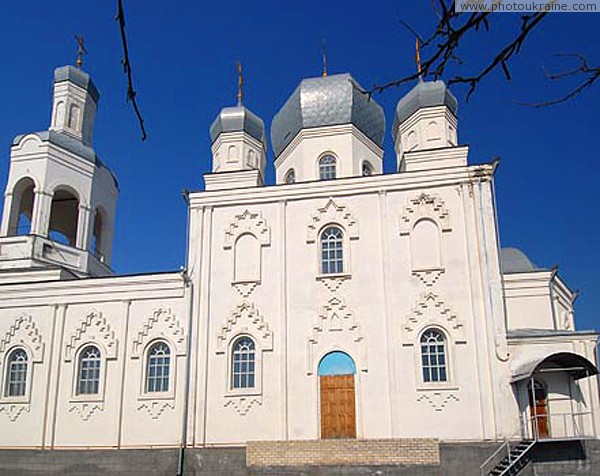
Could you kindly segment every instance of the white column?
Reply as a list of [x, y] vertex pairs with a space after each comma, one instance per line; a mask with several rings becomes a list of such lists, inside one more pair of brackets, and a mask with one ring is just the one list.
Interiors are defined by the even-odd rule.
[[3, 236], [8, 236], [11, 218], [12, 218], [11, 213], [13, 198], [12, 192], [7, 192], [5, 195], [3, 213], [2, 217], [2, 221], [0, 229], [0, 236], [5, 237]]
[[52, 200], [53, 194], [47, 192], [36, 188], [34, 191], [35, 196], [34, 201], [31, 224], [31, 234], [43, 236], [47, 237], [49, 228]]
[[90, 222], [91, 208], [83, 204], [79, 204], [79, 209], [77, 225], [77, 231], [75, 247], [79, 249], [88, 250], [89, 248], [90, 226]]

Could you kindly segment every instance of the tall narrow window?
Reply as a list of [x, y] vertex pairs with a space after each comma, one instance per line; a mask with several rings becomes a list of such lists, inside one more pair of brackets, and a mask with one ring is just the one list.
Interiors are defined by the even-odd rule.
[[255, 384], [256, 368], [255, 370], [256, 360], [255, 345], [252, 339], [246, 337], [242, 337], [236, 341], [233, 347], [232, 360], [232, 389], [254, 388]]
[[319, 175], [321, 180], [328, 180], [335, 179], [337, 174], [336, 173], [336, 160], [334, 156], [330, 155], [326, 155], [321, 157], [319, 161]]
[[327, 274], [344, 273], [343, 245], [343, 234], [340, 228], [333, 226], [329, 226], [321, 234], [320, 240], [321, 246], [321, 271], [323, 274]]
[[5, 397], [25, 396], [26, 392], [28, 361], [27, 354], [24, 349], [19, 348], [14, 350], [9, 356], [7, 362], [6, 374]]
[[167, 392], [169, 388], [170, 360], [170, 350], [168, 345], [164, 342], [157, 342], [151, 346], [148, 352], [146, 375], [146, 383], [145, 388], [147, 393], [162, 392]]
[[91, 395], [99, 393], [100, 380], [101, 352], [97, 347], [90, 345], [83, 349], [79, 357], [79, 365], [77, 387], [77, 394], [82, 395]]
[[424, 382], [447, 382], [446, 341], [442, 333], [434, 329], [430, 329], [423, 332], [420, 340], [421, 346], [422, 368]]

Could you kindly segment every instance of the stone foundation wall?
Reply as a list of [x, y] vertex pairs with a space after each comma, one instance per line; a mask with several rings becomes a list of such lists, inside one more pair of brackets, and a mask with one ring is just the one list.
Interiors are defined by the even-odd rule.
[[438, 465], [440, 461], [440, 454], [438, 441], [434, 439], [383, 439], [361, 440], [341, 440], [317, 440], [262, 442], [248, 442], [247, 447], [247, 466], [252, 467], [296, 466], [343, 465]]
[[[312, 465], [304, 463], [286, 467], [280, 466], [259, 467], [247, 465], [246, 448], [206, 448], [185, 450], [184, 475], [207, 475], [248, 476], [280, 475], [315, 476], [334, 475], [339, 476], [384, 474], [391, 476], [480, 476], [479, 466], [498, 447], [499, 443], [443, 443], [439, 444], [438, 463], [388, 463], [378, 460], [369, 465], [350, 463], [339, 465]], [[0, 476], [30, 476], [53, 475], [82, 476], [122, 475], [133, 476], [172, 476], [178, 473], [178, 449], [101, 450], [56, 450], [52, 451], [20, 450], [0, 450]], [[518, 476], [591, 476], [600, 474], [600, 439], [580, 442], [539, 444], [531, 455], [530, 462]], [[391, 449], [390, 443], [408, 440], [374, 440], [372, 448], [373, 452]], [[434, 457], [430, 455], [421, 456], [421, 461]], [[340, 444], [340, 440], [331, 443]]]

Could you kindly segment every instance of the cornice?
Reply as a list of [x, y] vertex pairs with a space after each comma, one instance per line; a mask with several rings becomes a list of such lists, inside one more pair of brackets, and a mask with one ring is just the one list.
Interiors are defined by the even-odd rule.
[[226, 206], [234, 204], [252, 204], [282, 201], [302, 200], [309, 198], [327, 198], [333, 196], [340, 196], [389, 192], [448, 186], [481, 181], [482, 176], [492, 177], [495, 168], [491, 165], [460, 166], [421, 171], [401, 172], [364, 177], [352, 177], [326, 181], [299, 182], [294, 184], [283, 184], [222, 190], [198, 191], [190, 193], [190, 208], [194, 208], [206, 206]]

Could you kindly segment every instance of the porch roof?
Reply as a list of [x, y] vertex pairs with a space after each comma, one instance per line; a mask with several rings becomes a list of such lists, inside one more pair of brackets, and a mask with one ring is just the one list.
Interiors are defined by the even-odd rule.
[[567, 372], [576, 380], [586, 377], [599, 374], [598, 368], [586, 358], [580, 355], [568, 352], [560, 352], [540, 357], [532, 357], [531, 359], [521, 362], [512, 369], [511, 383], [518, 382], [531, 377], [537, 372], [542, 372], [563, 371]]

